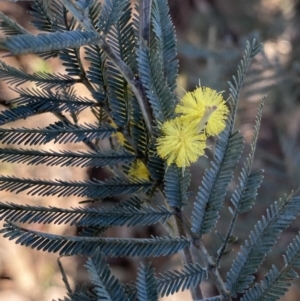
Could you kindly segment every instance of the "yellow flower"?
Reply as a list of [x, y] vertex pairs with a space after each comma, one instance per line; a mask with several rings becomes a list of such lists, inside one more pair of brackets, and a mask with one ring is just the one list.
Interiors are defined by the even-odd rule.
[[134, 161], [131, 166], [128, 173], [129, 177], [131, 177], [142, 180], [149, 180], [150, 178], [150, 174], [147, 168], [144, 163], [140, 160], [139, 159], [135, 161]]
[[[124, 146], [125, 141], [125, 137], [124, 136], [121, 132], [117, 132], [117, 133], [112, 134], [112, 137], [116, 137], [117, 141], [120, 145]], [[109, 123], [115, 128], [117, 128], [117, 126], [113, 120], [109, 120]]]
[[180, 117], [167, 121], [163, 124], [161, 128], [162, 136], [157, 139], [157, 152], [160, 157], [166, 160], [168, 166], [174, 163], [179, 167], [184, 168], [191, 165], [191, 163], [196, 162], [200, 155], [204, 155], [204, 151], [206, 147], [206, 138], [205, 134], [199, 133], [196, 126], [193, 124]]
[[175, 112], [182, 114], [182, 117], [186, 122], [196, 124], [198, 127], [198, 131], [204, 131], [208, 136], [212, 136], [217, 135], [225, 129], [226, 123], [225, 121], [229, 112], [229, 111], [221, 94], [207, 87], [199, 87], [191, 92], [187, 92], [180, 102], [176, 107]]

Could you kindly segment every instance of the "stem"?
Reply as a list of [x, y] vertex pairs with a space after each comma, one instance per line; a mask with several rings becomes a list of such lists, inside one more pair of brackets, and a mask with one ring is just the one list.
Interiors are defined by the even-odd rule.
[[62, 263], [61, 262], [61, 258], [66, 256], [60, 256], [57, 260], [58, 264], [62, 277], [62, 279], [64, 283], [69, 294], [72, 294], [73, 292], [68, 281], [68, 279], [63, 267]]
[[216, 265], [219, 266], [219, 264], [224, 252], [225, 251], [228, 244], [228, 242], [231, 236], [238, 216], [237, 211], [235, 211], [235, 213], [231, 220], [226, 236], [224, 240], [223, 244], [218, 253], [218, 256], [216, 260]]
[[[187, 237], [186, 232], [183, 226], [184, 222], [184, 217], [182, 211], [178, 212], [176, 218], [175, 218], [178, 231], [179, 237], [183, 236]], [[185, 264], [194, 264], [194, 259], [192, 255], [191, 250], [190, 248], [186, 248], [183, 250], [183, 254], [182, 259], [184, 263]], [[192, 288], [190, 289], [193, 301], [199, 300], [203, 299], [203, 296], [200, 285], [199, 285], [194, 288]]]
[[198, 239], [193, 242], [194, 246], [198, 249], [200, 257], [201, 257], [202, 261], [206, 264], [208, 273], [215, 285], [219, 292], [223, 297], [223, 300], [227, 301], [231, 301], [230, 291], [226, 288], [225, 284], [220, 274], [214, 261], [207, 251], [205, 247], [200, 239]]
[[[215, 284], [217, 289], [222, 296], [224, 301], [231, 301], [230, 291], [226, 287], [224, 282], [219, 272], [216, 264], [213, 258], [209, 254], [202, 241], [201, 242], [201, 237], [191, 231], [191, 227], [190, 222], [184, 214], [180, 212], [181, 215], [180, 220], [180, 225], [177, 224], [181, 232], [184, 233], [192, 238], [194, 247], [196, 248], [202, 261], [205, 265], [207, 269], [208, 274]], [[185, 234], [180, 234], [183, 235]]]
[[[151, 120], [152, 122], [151, 114], [151, 110], [148, 101], [144, 92], [143, 91], [141, 83], [139, 82], [130, 68], [125, 63], [113, 50], [102, 35], [99, 35], [100, 40], [98, 46], [103, 49], [107, 56], [112, 62], [115, 66], [120, 72], [128, 83], [130, 87], [135, 95], [139, 104], [146, 126], [148, 132], [150, 137], [152, 135], [152, 131]], [[96, 31], [86, 14], [85, 11], [79, 9], [75, 7], [71, 0], [59, 0], [72, 14], [85, 30], [90, 31], [96, 32]]]

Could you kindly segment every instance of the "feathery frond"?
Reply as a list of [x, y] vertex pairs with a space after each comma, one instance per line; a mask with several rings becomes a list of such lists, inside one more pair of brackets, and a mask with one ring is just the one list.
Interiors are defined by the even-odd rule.
[[[15, 144], [36, 145], [40, 145], [48, 143], [52, 141], [59, 144], [66, 143], [77, 143], [85, 141], [91, 141], [95, 139], [104, 139], [109, 137], [113, 134], [117, 132], [115, 128], [108, 124], [103, 123], [100, 126], [96, 124], [86, 124], [78, 125], [68, 124], [65, 122], [57, 122], [44, 128], [36, 128], [32, 129], [24, 128], [9, 128], [11, 129], [0, 128], [0, 139], [1, 143], [8, 144]], [[0, 115], [0, 121], [1, 119], [1, 113]]]
[[189, 264], [185, 265], [181, 271], [169, 271], [159, 275], [158, 280], [158, 289], [162, 297], [170, 295], [175, 293], [180, 290], [183, 291], [195, 287], [201, 283], [203, 279], [207, 277], [206, 271], [197, 263], [195, 264]]
[[123, 194], [145, 193], [154, 185], [150, 182], [143, 181], [136, 179], [123, 179], [119, 177], [111, 178], [103, 182], [98, 180], [88, 180], [80, 182], [78, 181], [51, 180], [29, 179], [22, 179], [14, 177], [10, 177], [0, 176], [0, 189], [3, 190], [19, 193], [26, 190], [30, 190], [26, 193], [30, 195], [49, 196], [57, 195], [57, 197], [78, 196], [98, 199]]
[[289, 268], [284, 268], [279, 272], [275, 265], [273, 265], [270, 271], [260, 283], [261, 284], [255, 284], [255, 286], [248, 290], [241, 299], [241, 301], [275, 301], [280, 299], [288, 290], [291, 285], [291, 281], [298, 277], [298, 275], [293, 269]]
[[255, 40], [253, 40], [252, 44], [247, 43], [245, 54], [238, 68], [238, 79], [233, 75], [233, 84], [229, 82], [231, 98], [228, 102], [231, 111], [231, 115], [227, 120], [226, 128], [221, 134], [217, 142], [215, 153], [215, 161], [213, 161], [211, 169], [206, 171], [203, 179], [202, 186], [199, 187], [199, 192], [195, 203], [195, 207], [192, 214], [192, 231], [201, 235], [210, 232], [215, 225], [219, 217], [219, 212], [223, 205], [223, 200], [227, 190], [228, 186], [232, 179], [233, 175], [233, 171], [241, 155], [243, 144], [243, 138], [234, 133], [233, 132], [236, 111], [240, 90], [247, 70], [252, 58], [261, 50], [261, 44], [257, 45]]
[[151, 268], [151, 263], [150, 263], [146, 266], [145, 267], [142, 263], [141, 266], [138, 270], [137, 281], [136, 285], [137, 287], [137, 292], [138, 300], [141, 301], [158, 301], [157, 287], [158, 285], [155, 276], [155, 272], [154, 268]]
[[66, 224], [75, 225], [79, 227], [86, 227], [95, 226], [100, 227], [117, 226], [121, 226], [125, 225], [129, 226], [142, 225], [140, 226], [152, 225], [160, 221], [163, 223], [172, 216], [172, 212], [168, 211], [165, 207], [161, 206], [157, 207], [138, 205], [136, 199], [134, 198], [128, 201], [124, 201], [117, 205], [106, 208], [84, 208], [80, 207], [68, 209], [53, 207], [49, 207], [21, 205], [10, 203], [0, 203], [0, 220], [7, 220], [11, 222], [31, 223], [56, 224]]
[[17, 88], [13, 90], [18, 93], [19, 97], [11, 100], [7, 103], [20, 106], [21, 105], [32, 106], [40, 110], [45, 111], [68, 112], [72, 111], [79, 112], [87, 108], [90, 108], [94, 106], [98, 106], [99, 104], [93, 100], [76, 96], [73, 89], [71, 88], [67, 95], [54, 92], [50, 90], [41, 90], [33, 88]]
[[178, 60], [176, 60], [176, 43], [175, 30], [169, 14], [169, 9], [167, 1], [153, 0], [151, 14], [152, 12], [152, 22], [153, 32], [155, 35], [156, 44], [158, 48], [158, 53], [160, 53], [162, 57], [164, 77], [171, 92], [174, 93], [176, 88], [176, 81], [177, 79], [179, 66], [178, 65]]
[[100, 33], [101, 30], [98, 27], [98, 22], [100, 17], [101, 11], [101, 3], [96, 0], [89, 0], [89, 11], [88, 13], [94, 28]]
[[122, 284], [120, 282], [115, 276], [111, 274], [111, 271], [103, 256], [100, 251], [100, 248], [97, 248], [92, 256], [88, 258], [88, 259], [85, 265], [89, 273], [89, 276], [94, 286], [93, 290], [96, 294], [99, 300], [128, 301], [125, 295], [125, 291]]
[[170, 206], [182, 210], [183, 206], [187, 205], [186, 201], [187, 199], [187, 189], [190, 184], [191, 179], [191, 175], [188, 167], [183, 172], [182, 168], [178, 168], [175, 164], [171, 164], [167, 169], [165, 173], [165, 183], [164, 192], [167, 198], [167, 200]]
[[32, 105], [31, 107], [25, 106], [20, 106], [15, 108], [7, 109], [3, 111], [0, 112], [0, 125], [3, 125], [12, 122], [22, 119], [26, 119], [26, 118], [40, 114], [44, 113], [46, 112], [37, 106]]
[[90, 291], [84, 286], [82, 287], [76, 287], [74, 291], [75, 292], [68, 292], [64, 299], [57, 299], [60, 301], [96, 301], [98, 300], [97, 297], [94, 292]]
[[20, 25], [11, 19], [2, 12], [0, 12], [0, 28], [3, 33], [8, 36], [12, 36], [22, 34], [28, 34], [29, 32], [24, 28]]
[[76, 152], [68, 151], [48, 151], [24, 149], [7, 149], [9, 148], [4, 149], [0, 148], [0, 158], [3, 162], [20, 163], [26, 163], [29, 165], [35, 165], [44, 164], [48, 166], [63, 166], [90, 167], [111, 166], [122, 163], [128, 163], [133, 162], [136, 158], [136, 156], [124, 150], [120, 150], [116, 151], [113, 150], [109, 151], [80, 151]]
[[286, 266], [290, 266], [298, 268], [300, 267], [300, 234], [298, 234], [293, 241], [287, 248], [286, 254], [284, 256], [284, 261]]
[[[111, 109], [111, 113], [115, 123], [119, 126], [124, 126], [128, 125], [129, 119], [132, 94], [128, 84], [118, 69], [108, 60], [107, 69], [108, 83], [108, 102]], [[135, 45], [134, 36], [131, 24], [131, 6], [128, 2], [124, 8], [122, 16], [109, 33], [107, 37], [107, 41], [112, 47], [117, 55], [127, 64], [131, 67], [135, 67], [136, 64], [134, 56], [135, 50]]]
[[262, 44], [261, 43], [257, 43], [256, 39], [253, 39], [251, 43], [247, 41], [246, 45], [245, 54], [238, 67], [237, 74], [237, 76], [232, 76], [232, 82], [228, 81], [230, 96], [229, 102], [231, 105], [232, 118], [231, 127], [230, 131], [232, 131], [234, 124], [236, 112], [237, 105], [239, 98], [241, 89], [248, 69], [252, 59], [260, 52], [262, 48]]
[[[171, 295], [181, 290], [182, 291], [195, 287], [201, 283], [203, 279], [207, 277], [206, 270], [201, 267], [198, 263], [194, 264], [188, 264], [184, 265], [183, 269], [179, 271], [175, 270], [168, 271], [164, 273], [160, 273], [158, 277], [156, 277], [158, 291], [161, 296], [162, 297]], [[136, 287], [132, 285], [126, 285], [126, 291], [129, 296], [132, 301], [137, 293]]]
[[224, 253], [232, 235], [238, 215], [247, 211], [251, 209], [254, 203], [257, 193], [258, 188], [259, 188], [263, 178], [263, 169], [256, 172], [251, 173], [251, 168], [254, 156], [261, 118], [264, 101], [264, 98], [260, 105], [256, 119], [255, 124], [255, 129], [251, 144], [251, 150], [245, 163], [240, 174], [239, 180], [239, 184], [237, 188], [232, 195], [231, 202], [236, 210], [234, 210], [229, 206], [229, 210], [232, 215], [232, 218], [222, 245], [218, 252], [217, 263], [219, 263]]
[[160, 183], [161, 182], [163, 181], [165, 173], [165, 161], [158, 156], [156, 151], [156, 147], [154, 143], [150, 143], [148, 151], [148, 162], [147, 166], [149, 171], [151, 175], [151, 178], [155, 180]]
[[266, 255], [271, 249], [276, 242], [280, 234], [300, 213], [300, 197], [288, 196], [283, 200], [272, 205], [267, 211], [267, 216], [262, 216], [262, 220], [258, 222], [254, 229], [249, 236], [249, 240], [245, 240], [245, 245], [241, 246], [241, 252], [238, 253], [237, 257], [234, 261], [230, 270], [227, 274], [227, 285], [233, 296], [234, 296], [238, 293], [242, 293], [254, 279], [253, 275], [256, 271], [258, 267], [263, 261]]
[[103, 5], [102, 7], [101, 14], [99, 20], [98, 27], [102, 30], [105, 35], [108, 33], [112, 26], [116, 24], [122, 15], [123, 15], [125, 7], [128, 3], [128, 1], [120, 0], [105, 0]]
[[55, 30], [54, 26], [52, 25], [54, 24], [56, 19], [54, 17], [51, 13], [50, 6], [50, 1], [46, 0], [37, 0], [31, 2], [31, 9], [29, 12], [32, 17], [32, 19], [31, 24], [37, 29], [41, 31], [50, 32], [54, 32]]
[[173, 117], [174, 117], [174, 108], [175, 102], [174, 97], [166, 83], [163, 72], [162, 68], [162, 64], [157, 52], [156, 49], [152, 49], [149, 51], [144, 43], [141, 43], [137, 52], [137, 58], [139, 73], [140, 78], [146, 91], [147, 98], [148, 98], [152, 108], [155, 119], [155, 122], [161, 124], [165, 121]]
[[55, 50], [62, 50], [68, 48], [76, 48], [84, 45], [93, 44], [97, 44], [100, 40], [98, 34], [93, 31], [87, 31], [73, 30], [75, 31], [58, 32], [45, 34], [41, 34], [34, 36], [30, 34], [26, 34], [14, 36], [0, 41], [0, 45], [9, 51], [11, 55], [16, 55], [32, 53], [41, 53], [50, 51]]
[[200, 235], [211, 232], [210, 231], [216, 224], [219, 217], [219, 212], [223, 206], [223, 201], [229, 184], [232, 179], [234, 170], [242, 152], [243, 146], [243, 138], [237, 132], [229, 136], [229, 127], [227, 127], [221, 134], [217, 142], [215, 153], [215, 159], [212, 163], [211, 161], [212, 167], [205, 172], [201, 186], [199, 187], [199, 191], [194, 204], [194, 209], [192, 215], [192, 231]]
[[79, 81], [67, 75], [59, 74], [55, 74], [43, 72], [36, 72], [32, 74], [29, 74], [21, 70], [14, 67], [8, 65], [4, 62], [0, 60], [0, 78], [6, 81], [8, 85], [16, 85], [16, 87], [23, 84], [27, 82], [34, 82], [36, 86], [46, 90], [54, 88], [59, 89], [73, 85]]
[[[239, 181], [240, 182], [238, 187], [235, 191], [232, 197], [231, 201], [235, 209], [237, 214], [245, 213], [247, 211], [251, 209], [254, 203], [257, 193], [257, 191], [263, 179], [263, 170], [257, 171], [259, 172], [250, 173], [251, 168], [254, 156], [259, 130], [262, 115], [262, 111], [265, 99], [263, 99], [260, 105], [257, 116], [255, 122], [255, 129], [251, 144], [251, 151], [245, 163], [240, 176]], [[231, 210], [232, 214], [234, 212]]]
[[0, 233], [11, 240], [17, 239], [15, 243], [36, 249], [55, 253], [59, 252], [60, 255], [83, 255], [87, 256], [92, 255], [96, 248], [98, 247], [103, 255], [116, 257], [121, 256], [131, 256], [148, 257], [169, 256], [175, 254], [190, 245], [190, 241], [186, 238], [154, 237], [150, 239], [116, 238], [88, 237], [63, 236], [59, 235], [54, 235], [26, 229], [17, 226], [11, 223], [6, 223]]

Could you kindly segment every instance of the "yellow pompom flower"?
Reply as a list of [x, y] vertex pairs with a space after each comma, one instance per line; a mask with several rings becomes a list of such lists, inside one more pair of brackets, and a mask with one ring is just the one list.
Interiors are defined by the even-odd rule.
[[187, 92], [176, 107], [175, 112], [181, 114], [181, 117], [188, 123], [192, 123], [198, 126], [198, 131], [204, 131], [207, 136], [214, 136], [219, 134], [225, 129], [226, 123], [225, 121], [227, 118], [229, 111], [221, 94], [207, 87], [199, 87], [191, 92]]
[[[118, 143], [122, 146], [124, 146], [125, 141], [125, 137], [124, 136], [121, 132], [116, 132], [118, 133], [111, 134], [113, 135], [111, 136], [116, 138]], [[113, 120], [109, 120], [109, 123], [113, 126], [111, 127], [117, 128], [117, 126]]]
[[177, 117], [177, 118], [167, 121], [163, 124], [161, 128], [162, 136], [158, 137], [157, 142], [157, 153], [161, 158], [166, 160], [168, 166], [174, 163], [179, 167], [184, 168], [191, 165], [191, 163], [196, 162], [199, 157], [200, 156], [204, 155], [204, 151], [206, 147], [206, 137], [204, 133], [199, 133], [196, 126], [192, 123], [187, 121], [181, 117]]
[[135, 161], [134, 161], [131, 166], [128, 173], [129, 177], [135, 178], [141, 180], [150, 180], [150, 174], [147, 168], [144, 163], [140, 160], [139, 159]]

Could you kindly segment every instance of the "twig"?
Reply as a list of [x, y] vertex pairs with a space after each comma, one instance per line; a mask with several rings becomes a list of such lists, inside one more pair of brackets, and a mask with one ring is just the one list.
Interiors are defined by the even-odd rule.
[[184, 214], [181, 212], [177, 214], [176, 224], [182, 235], [187, 236], [187, 235], [191, 237], [193, 242], [194, 247], [196, 248], [202, 261], [205, 265], [208, 273], [213, 282], [216, 286], [217, 289], [222, 296], [222, 300], [227, 301], [231, 301], [230, 291], [226, 287], [224, 282], [218, 270], [218, 268], [214, 260], [210, 255], [201, 240], [201, 237], [191, 231], [191, 227], [190, 222]]
[[228, 291], [222, 278], [214, 261], [207, 251], [205, 247], [200, 239], [194, 241], [194, 246], [198, 249], [200, 257], [201, 257], [202, 261], [206, 264], [208, 273], [219, 292], [223, 297], [223, 301], [231, 301], [230, 291]]
[[[176, 220], [176, 224], [178, 231], [179, 237], [184, 236], [186, 237], [186, 232], [183, 226], [184, 224], [184, 217], [182, 212], [178, 212], [175, 219]], [[192, 296], [192, 298], [194, 301], [203, 299], [203, 296], [200, 285], [190, 289]], [[192, 255], [191, 250], [190, 248], [185, 248], [183, 251], [184, 255], [183, 258], [184, 264], [189, 264], [194, 263], [194, 259]]]

